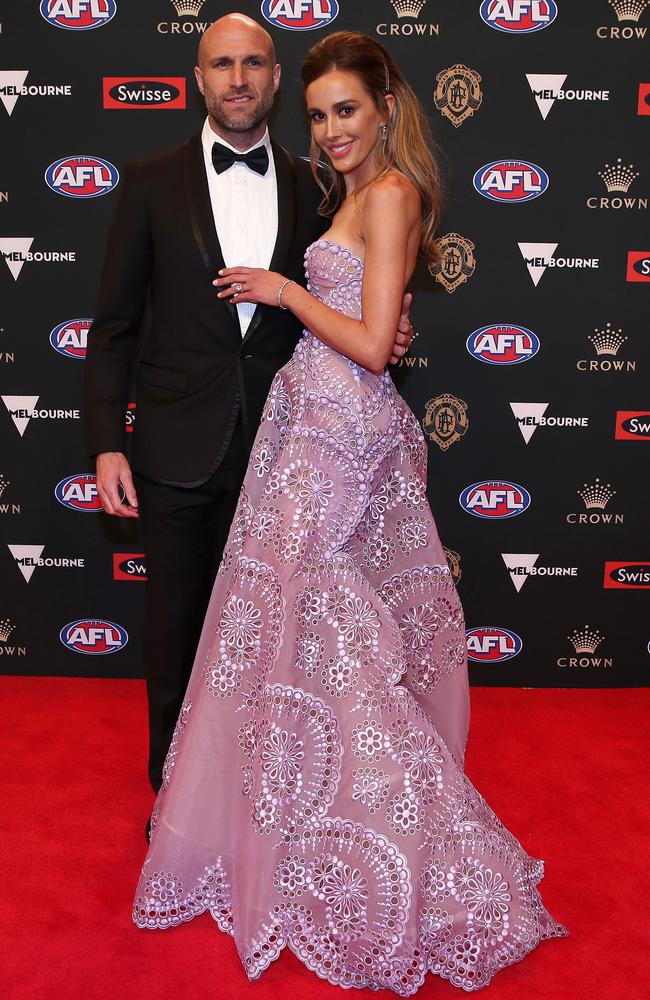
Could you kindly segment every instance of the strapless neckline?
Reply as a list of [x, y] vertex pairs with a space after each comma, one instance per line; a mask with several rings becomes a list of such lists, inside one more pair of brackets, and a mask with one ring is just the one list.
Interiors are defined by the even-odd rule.
[[351, 260], [359, 264], [362, 269], [364, 266], [364, 260], [354, 253], [351, 248], [342, 244], [337, 241], [332, 241], [323, 236], [308, 246], [306, 253], [322, 244], [326, 244], [330, 250], [336, 248], [341, 251], [347, 252], [350, 256]]

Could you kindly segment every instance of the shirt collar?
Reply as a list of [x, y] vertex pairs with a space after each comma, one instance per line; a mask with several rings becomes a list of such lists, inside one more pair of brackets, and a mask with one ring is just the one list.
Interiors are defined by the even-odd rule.
[[205, 151], [211, 158], [213, 142], [218, 142], [237, 153], [247, 153], [261, 146], [265, 146], [271, 158], [272, 152], [268, 126], [262, 138], [247, 150], [238, 150], [215, 132], [210, 125], [208, 116], [206, 117], [202, 132], [202, 143]]

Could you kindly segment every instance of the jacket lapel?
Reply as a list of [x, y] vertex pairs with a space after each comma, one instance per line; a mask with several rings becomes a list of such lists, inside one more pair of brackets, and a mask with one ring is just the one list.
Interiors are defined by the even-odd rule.
[[[215, 227], [202, 147], [201, 134], [197, 132], [181, 149], [181, 162], [183, 183], [192, 231], [199, 252], [208, 273], [212, 279], [216, 278], [219, 269], [225, 267], [223, 255]], [[227, 299], [217, 299], [215, 289], [215, 301], [222, 305], [236, 326], [240, 337], [240, 328], [236, 307]]]
[[[268, 270], [284, 273], [285, 265], [293, 242], [296, 217], [296, 193], [295, 168], [290, 154], [281, 146], [273, 140], [271, 140], [276, 176], [278, 199], [278, 230], [274, 249]], [[246, 343], [260, 324], [268, 307], [258, 303], [242, 342]]]

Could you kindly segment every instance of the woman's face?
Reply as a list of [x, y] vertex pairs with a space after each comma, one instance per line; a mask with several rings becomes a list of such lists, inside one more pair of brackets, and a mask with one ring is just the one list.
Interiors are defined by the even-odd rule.
[[380, 128], [384, 121], [373, 100], [356, 75], [345, 71], [331, 70], [311, 83], [306, 90], [306, 99], [314, 140], [331, 160], [336, 170], [343, 174], [361, 170], [364, 174], [374, 168], [375, 153], [380, 139]]

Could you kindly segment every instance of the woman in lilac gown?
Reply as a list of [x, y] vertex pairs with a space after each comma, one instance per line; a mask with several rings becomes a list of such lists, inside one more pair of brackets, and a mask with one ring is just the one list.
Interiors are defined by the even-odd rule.
[[291, 361], [276, 375], [265, 407], [152, 816], [152, 838], [135, 897], [133, 919], [140, 928], [170, 929], [206, 912], [233, 937], [248, 978], [256, 979], [286, 946], [322, 978], [345, 987], [389, 988], [402, 997], [414, 994], [430, 970], [468, 992], [486, 985], [494, 973], [521, 959], [543, 939], [567, 935], [544, 907], [538, 889], [544, 862], [528, 856], [463, 773], [470, 704], [463, 614], [426, 498], [426, 444], [418, 423], [386, 373], [403, 292], [419, 255], [432, 260], [437, 180], [417, 99], [387, 52], [371, 38], [342, 31], [321, 41], [307, 56], [303, 73], [312, 128], [314, 166], [319, 147], [334, 167], [335, 184], [324, 200], [335, 211], [327, 234], [305, 252], [308, 291], [266, 271], [236, 268], [222, 272], [217, 294], [291, 308], [306, 329]]

